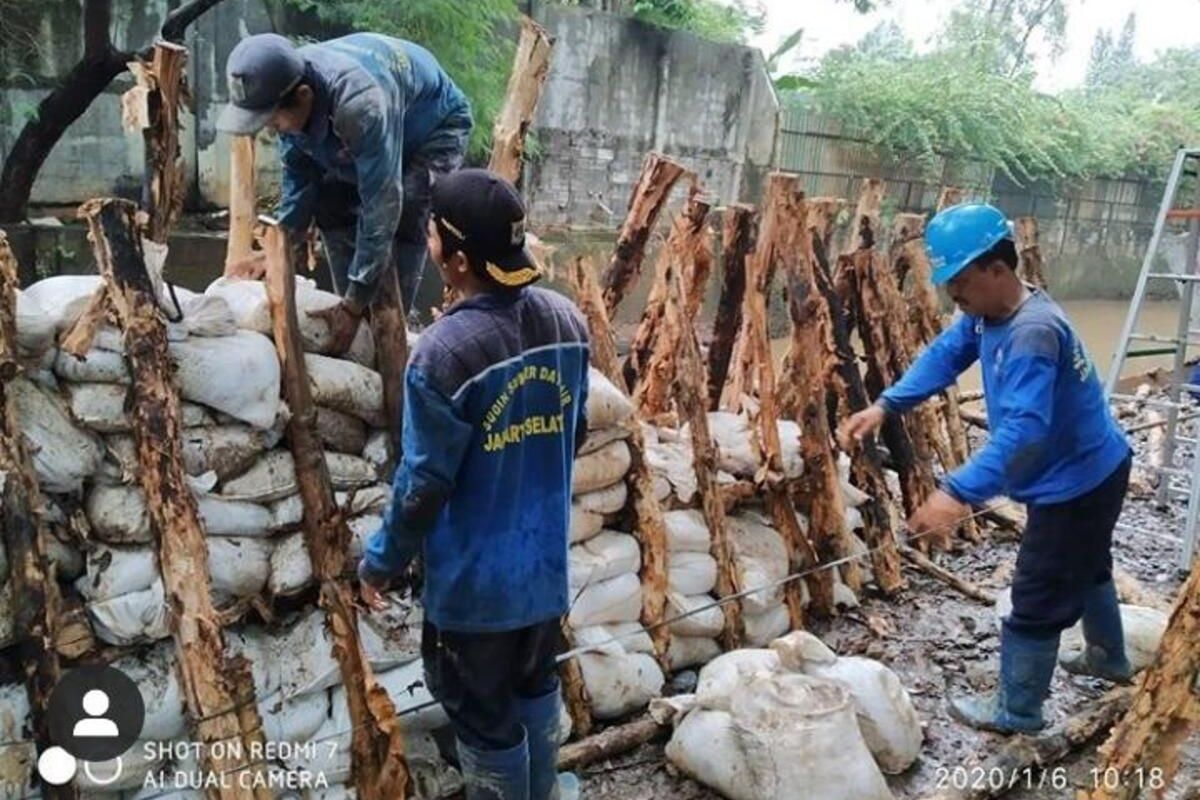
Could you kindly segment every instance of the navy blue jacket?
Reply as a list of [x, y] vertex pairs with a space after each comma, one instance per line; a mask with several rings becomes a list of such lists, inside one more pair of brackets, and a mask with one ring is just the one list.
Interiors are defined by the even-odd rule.
[[422, 553], [426, 572], [423, 601], [426, 617], [440, 629], [464, 632], [494, 632], [518, 629], [565, 614], [568, 602], [567, 551], [574, 455], [586, 434], [588, 347], [586, 324], [578, 310], [564, 296], [538, 288], [526, 288], [513, 293], [479, 295], [459, 303], [421, 335], [407, 368], [403, 428], [403, 458], [394, 478], [393, 499], [380, 530], [368, 540], [359, 575], [373, 583], [402, 572], [416, 553]]

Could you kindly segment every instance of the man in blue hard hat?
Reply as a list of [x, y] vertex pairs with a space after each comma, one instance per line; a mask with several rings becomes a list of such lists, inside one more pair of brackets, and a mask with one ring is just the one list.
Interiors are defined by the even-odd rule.
[[[383, 289], [396, 284], [389, 271], [396, 269], [402, 301], [410, 310], [426, 261], [426, 226], [429, 212], [431, 175], [450, 172], [461, 165], [472, 125], [468, 100], [427, 50], [413, 43], [376, 34], [362, 33], [301, 47], [274, 33], [245, 37], [232, 51], [226, 67], [231, 101], [218, 121], [218, 129], [237, 135], [253, 135], [266, 126], [278, 132], [283, 169], [282, 194], [277, 217], [285, 227], [302, 233], [315, 221], [321, 235], [335, 287], [344, 302], [321, 314], [330, 323], [332, 355], [348, 350], [363, 315]], [[260, 254], [227, 265], [226, 274], [241, 277], [261, 277], [266, 265]]]
[[896, 384], [884, 391], [875, 405], [852, 416], [840, 426], [839, 435], [844, 448], [879, 428], [888, 414], [905, 412], [950, 385], [977, 359], [981, 364], [991, 438], [968, 462], [945, 477], [940, 488], [913, 515], [908, 524], [912, 534], [935, 536], [947, 544], [950, 532], [976, 506], [1002, 494], [1028, 505], [1028, 522], [1020, 545], [1012, 589], [1012, 611], [1002, 624], [999, 685], [991, 696], [951, 698], [951, 713], [972, 726], [1005, 733], [1035, 731], [1045, 726], [1042, 711], [1056, 661], [1061, 633], [1082, 618], [1086, 649], [1062, 663], [1066, 669], [1123, 683], [1131, 679], [1116, 591], [1112, 579], [1111, 536], [1123, 503], [1131, 466], [1131, 447], [1111, 415], [1092, 361], [1061, 308], [1043, 291], [1025, 284], [1017, 275], [1017, 254], [1010, 223], [998, 209], [985, 204], [962, 204], [941, 211], [927, 225], [926, 242], [935, 284], [944, 285], [961, 311], [946, 330], [932, 342]]

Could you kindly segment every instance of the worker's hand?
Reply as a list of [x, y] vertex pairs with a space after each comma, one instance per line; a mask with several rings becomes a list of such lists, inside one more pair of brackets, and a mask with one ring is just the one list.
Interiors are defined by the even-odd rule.
[[955, 531], [961, 522], [972, 513], [970, 506], [959, 501], [940, 488], [921, 505], [908, 521], [910, 536], [919, 536], [923, 539], [931, 542], [935, 548], [945, 550], [949, 548]]
[[261, 280], [265, 275], [267, 266], [265, 253], [261, 251], [255, 251], [251, 255], [225, 262], [224, 277], [252, 280]]
[[335, 356], [341, 356], [349, 349], [357, 333], [363, 310], [344, 299], [339, 304], [323, 310], [307, 312], [310, 317], [322, 319], [328, 324], [330, 332], [330, 339], [328, 347], [328, 355]]
[[381, 589], [364, 580], [360, 577], [360, 595], [363, 602], [368, 608], [376, 611], [380, 611], [387, 608], [388, 602], [384, 596]]
[[886, 411], [881, 405], [872, 405], [854, 414], [839, 425], [837, 432], [838, 443], [842, 450], [848, 453], [856, 449], [863, 439], [878, 430], [886, 418]]

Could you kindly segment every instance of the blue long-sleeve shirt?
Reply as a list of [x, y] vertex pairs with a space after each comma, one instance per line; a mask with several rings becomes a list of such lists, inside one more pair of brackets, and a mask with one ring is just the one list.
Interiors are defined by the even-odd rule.
[[294, 229], [306, 229], [315, 216], [319, 183], [329, 177], [356, 186], [360, 200], [355, 251], [348, 272], [347, 297], [364, 305], [373, 299], [378, 278], [385, 267], [403, 207], [402, 173], [405, 161], [446, 119], [463, 117], [469, 127], [470, 109], [467, 99], [428, 51], [412, 42], [364, 32], [299, 48], [306, 62], [306, 80], [314, 90], [314, 109], [303, 132], [279, 135], [283, 171], [281, 200], [277, 215], [282, 224]]
[[421, 335], [407, 367], [403, 433], [403, 458], [393, 481], [393, 499], [380, 530], [369, 538], [358, 572], [371, 583], [401, 573], [417, 553], [424, 554], [425, 576], [423, 603], [427, 619], [443, 630], [486, 632], [513, 630], [563, 615], [568, 605], [567, 548], [574, 453], [586, 434], [588, 348], [586, 322], [566, 297], [538, 288], [525, 288], [513, 294], [484, 294], [459, 303]]
[[959, 314], [945, 331], [933, 341], [896, 384], [883, 392], [879, 400], [891, 411], [905, 411], [955, 382], [957, 376], [978, 359], [981, 364], [990, 435], [988, 442], [971, 460], [948, 475], [943, 485], [956, 499], [976, 505], [1002, 493], [1027, 504], [1059, 503], [1078, 497], [1102, 482], [1130, 453], [1129, 443], [1110, 413], [1093, 364], [1061, 308], [1040, 290], [1035, 290], [1015, 314], [1001, 322]]

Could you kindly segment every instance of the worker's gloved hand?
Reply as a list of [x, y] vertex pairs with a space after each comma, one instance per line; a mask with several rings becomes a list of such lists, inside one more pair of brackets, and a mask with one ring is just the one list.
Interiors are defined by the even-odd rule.
[[886, 418], [886, 410], [883, 406], [875, 404], [854, 414], [839, 425], [837, 432], [838, 443], [842, 450], [848, 453], [856, 449], [863, 439], [878, 430]]
[[949, 549], [955, 529], [972, 513], [970, 506], [959, 501], [945, 491], [939, 489], [924, 502], [910, 518], [907, 523], [910, 535], [928, 541], [935, 547], [942, 550]]
[[341, 356], [349, 349], [356, 335], [364, 309], [347, 300], [343, 299], [339, 304], [323, 310], [307, 312], [310, 317], [322, 319], [328, 324], [330, 331], [330, 341], [327, 355], [336, 356]]
[[265, 275], [267, 266], [265, 253], [261, 251], [256, 251], [247, 256], [225, 262], [224, 277], [252, 280], [261, 280]]

